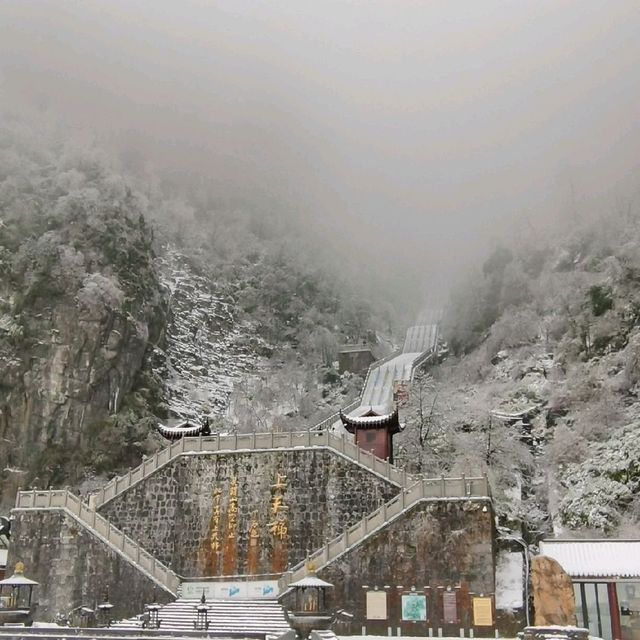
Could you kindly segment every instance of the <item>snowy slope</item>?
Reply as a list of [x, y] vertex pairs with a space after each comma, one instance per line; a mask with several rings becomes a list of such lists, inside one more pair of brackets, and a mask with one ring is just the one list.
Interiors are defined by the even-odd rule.
[[161, 282], [168, 288], [171, 319], [167, 328], [165, 350], [157, 349], [154, 359], [155, 369], [165, 381], [165, 396], [169, 405], [170, 417], [199, 419], [206, 415], [222, 415], [227, 407], [234, 383], [253, 369], [256, 363], [256, 348], [260, 346], [249, 323], [237, 321], [232, 298], [217, 290], [215, 282], [195, 272], [184, 255], [173, 249], [169, 249], [160, 260]]

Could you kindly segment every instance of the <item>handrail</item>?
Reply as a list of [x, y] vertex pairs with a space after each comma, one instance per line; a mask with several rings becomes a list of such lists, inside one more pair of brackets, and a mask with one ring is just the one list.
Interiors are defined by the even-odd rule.
[[[273, 436], [269, 445], [258, 446], [258, 440], [264, 442], [264, 437], [270, 434], [252, 434], [253, 440], [250, 447], [246, 445], [245, 434], [231, 436], [183, 437], [143, 461], [141, 465], [121, 477], [115, 477], [91, 497], [96, 507], [101, 506], [133, 485], [147, 477], [152, 473], [186, 451], [208, 451], [213, 452], [225, 450], [277, 448], [287, 448], [287, 444], [275, 444]], [[374, 370], [402, 354], [402, 350], [397, 350], [376, 361], [369, 366], [359, 397], [341, 410], [344, 412], [349, 412], [360, 406], [369, 380]], [[335, 440], [333, 444], [327, 442], [324, 446], [335, 449], [373, 471], [380, 474], [380, 464], [376, 464], [372, 455], [367, 452], [356, 452], [352, 456], [346, 451], [344, 445], [334, 446]], [[336, 412], [304, 432], [298, 432], [290, 439], [289, 448], [293, 446], [293, 439], [298, 440], [300, 435], [324, 433], [327, 426], [339, 419], [340, 412]], [[387, 473], [381, 473], [393, 482], [397, 482], [390, 469], [397, 470], [393, 466], [386, 464]], [[420, 355], [412, 364], [412, 369], [416, 367], [415, 363], [424, 356]], [[317, 442], [309, 442], [309, 446], [318, 446]], [[217, 446], [210, 445], [213, 438]], [[428, 357], [432, 352], [424, 352]], [[330, 434], [335, 438], [341, 437]], [[404, 482], [399, 483], [405, 487]], [[230, 445], [233, 438], [233, 446]]]
[[[370, 364], [369, 366], [358, 398], [342, 409], [342, 413], [348, 413], [361, 406], [366, 393], [368, 384], [374, 371], [379, 370], [385, 364], [395, 358], [404, 354], [403, 347], [394, 351], [388, 355]], [[436, 353], [439, 330], [437, 323], [435, 326], [435, 337], [433, 341], [433, 346], [426, 350], [416, 357], [411, 364], [412, 372], [412, 377], [415, 369]], [[339, 411], [332, 414], [315, 425], [310, 429], [315, 430], [324, 429], [338, 420], [340, 415]], [[384, 386], [382, 384], [378, 394], [378, 404], [380, 404], [382, 390]], [[384, 375], [389, 375], [388, 370]]]
[[381, 528], [388, 525], [410, 507], [421, 501], [428, 500], [457, 499], [491, 499], [490, 485], [487, 476], [467, 477], [463, 476], [459, 478], [422, 478], [396, 496], [328, 542], [321, 548], [312, 553], [303, 561], [293, 567], [283, 575], [279, 583], [281, 594], [291, 583], [306, 577], [308, 563], [312, 563], [319, 570], [346, 552], [351, 550], [371, 534]]
[[333, 450], [359, 465], [399, 486], [407, 486], [416, 480], [411, 476], [386, 460], [378, 458], [370, 452], [363, 450], [348, 438], [325, 431], [308, 431], [297, 432], [233, 434], [224, 436], [218, 434], [210, 436], [184, 437], [178, 440], [144, 460], [140, 465], [123, 476], [115, 477], [91, 496], [91, 504], [98, 508], [183, 454], [188, 453], [213, 453], [246, 450], [252, 451], [319, 447]]
[[158, 560], [123, 532], [112, 525], [109, 521], [87, 505], [77, 496], [66, 490], [45, 490], [19, 491], [16, 497], [15, 509], [49, 509], [54, 508], [66, 510], [74, 516], [93, 534], [102, 537], [111, 545], [130, 563], [140, 568], [151, 576], [153, 580], [176, 597], [180, 580], [178, 575]]

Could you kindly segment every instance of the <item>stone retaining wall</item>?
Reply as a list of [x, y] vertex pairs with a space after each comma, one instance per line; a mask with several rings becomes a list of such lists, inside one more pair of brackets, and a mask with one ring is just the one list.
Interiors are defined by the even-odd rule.
[[109, 600], [114, 606], [112, 619], [129, 617], [142, 612], [145, 604], [152, 602], [155, 596], [159, 602], [170, 602], [173, 598], [137, 569], [111, 547], [92, 534], [72, 516], [60, 509], [40, 510], [13, 510], [12, 537], [9, 552], [8, 566], [13, 567], [20, 559], [25, 565], [25, 576], [41, 583], [34, 592], [34, 600], [39, 603], [36, 613], [37, 621], [53, 621], [57, 613], [65, 613], [76, 607], [85, 606], [95, 610], [96, 605], [103, 601], [105, 590], [109, 589]]
[[303, 560], [308, 554], [399, 493], [398, 487], [339, 455], [325, 449], [301, 449], [237, 453], [184, 455], [126, 491], [99, 509], [100, 513], [160, 560], [181, 575], [190, 576], [257, 574], [279, 572]]
[[[359, 632], [364, 624], [369, 634], [386, 635], [389, 625], [394, 631], [401, 626], [403, 635], [429, 635], [429, 629], [444, 627], [445, 635], [459, 635], [459, 629], [472, 627], [470, 592], [487, 595], [493, 594], [495, 585], [492, 536], [493, 528], [493, 516], [490, 503], [485, 500], [439, 500], [419, 503], [398, 519], [378, 532], [319, 572], [319, 577], [334, 584], [331, 595], [334, 608], [343, 608], [354, 615], [353, 630]], [[403, 623], [401, 619], [401, 593], [410, 592], [413, 587], [417, 593], [427, 593], [427, 608], [429, 620], [423, 623]], [[365, 587], [388, 592], [388, 620], [376, 622], [366, 620]], [[459, 623], [448, 628], [443, 622], [442, 593], [448, 586], [457, 593]], [[494, 635], [494, 629], [476, 628], [475, 635]]]

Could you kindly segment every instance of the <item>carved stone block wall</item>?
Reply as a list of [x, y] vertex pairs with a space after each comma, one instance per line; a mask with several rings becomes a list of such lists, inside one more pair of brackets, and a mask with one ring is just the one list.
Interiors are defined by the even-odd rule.
[[100, 508], [101, 513], [160, 560], [182, 575], [193, 576], [257, 574], [280, 572], [304, 559], [307, 553], [318, 548], [398, 493], [396, 486], [339, 455], [324, 449], [302, 449], [237, 453], [184, 455]]
[[95, 610], [96, 605], [102, 602], [105, 590], [109, 589], [109, 600], [114, 606], [111, 618], [117, 619], [134, 615], [143, 611], [144, 605], [153, 601], [154, 595], [161, 604], [174, 599], [159, 587], [154, 592], [154, 583], [100, 539], [92, 535], [72, 517], [60, 510], [13, 511], [12, 535], [8, 563], [12, 568], [18, 560], [25, 563], [25, 576], [40, 583], [34, 592], [34, 600], [39, 603], [36, 613], [36, 620], [53, 621], [57, 613], [66, 613], [77, 607], [84, 606]]
[[[401, 626], [403, 635], [428, 635], [428, 628], [444, 628], [444, 635], [459, 635], [459, 629], [473, 627], [470, 594], [492, 595], [495, 587], [494, 553], [492, 541], [493, 513], [486, 500], [451, 500], [421, 503], [319, 572], [319, 577], [334, 584], [331, 596], [334, 607], [343, 608], [354, 615], [353, 632], [358, 632], [366, 624], [368, 633], [386, 635], [389, 625], [394, 631]], [[423, 623], [401, 622], [401, 594], [410, 592], [413, 587], [417, 593], [427, 594], [428, 620]], [[387, 586], [389, 616], [387, 620], [373, 622], [366, 619], [366, 587], [383, 590]], [[448, 586], [456, 593], [459, 622], [448, 626], [444, 620], [442, 595]], [[475, 628], [475, 635], [494, 635], [494, 629]]]

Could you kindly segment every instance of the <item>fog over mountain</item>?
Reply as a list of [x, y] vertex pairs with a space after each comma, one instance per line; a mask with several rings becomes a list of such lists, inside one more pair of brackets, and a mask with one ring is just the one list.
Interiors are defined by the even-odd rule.
[[534, 227], [585, 204], [606, 207], [637, 192], [640, 76], [640, 13], [636, 2], [587, 0], [426, 2], [407, 0], [290, 0], [277, 2], [166, 0], [97, 2], [4, 0], [0, 5], [0, 98], [5, 108], [34, 109], [94, 135], [138, 171], [150, 167], [178, 189], [207, 191], [219, 202], [282, 211], [306, 221], [345, 250], [384, 255], [382, 264], [422, 271], [432, 282], [467, 258], [481, 253], [501, 229], [525, 218]]

